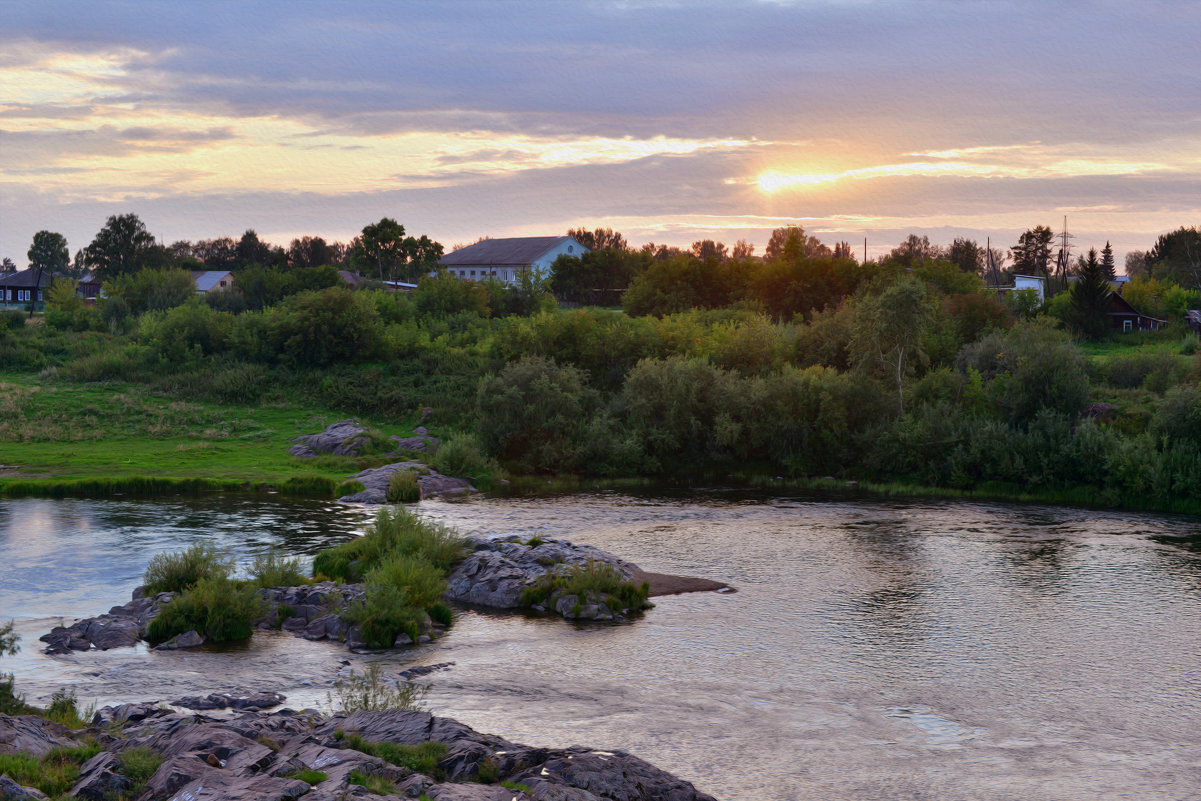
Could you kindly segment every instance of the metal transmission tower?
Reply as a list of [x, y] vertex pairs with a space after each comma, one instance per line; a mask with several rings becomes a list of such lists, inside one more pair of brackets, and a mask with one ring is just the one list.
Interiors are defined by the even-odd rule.
[[1067, 219], [1065, 214], [1063, 230], [1060, 236], [1061, 240], [1061, 246], [1057, 254], [1054, 280], [1051, 282], [1053, 290], [1051, 294], [1056, 294], [1060, 291], [1066, 289], [1068, 276], [1071, 270], [1070, 257], [1070, 239], [1075, 238], [1067, 231]]

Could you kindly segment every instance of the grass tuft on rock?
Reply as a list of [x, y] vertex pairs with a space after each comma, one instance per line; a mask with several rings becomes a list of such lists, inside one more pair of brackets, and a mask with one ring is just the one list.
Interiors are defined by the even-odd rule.
[[315, 785], [328, 780], [328, 774], [315, 770], [305, 769], [296, 771], [287, 775], [287, 778], [303, 781], [310, 785]]
[[162, 608], [158, 616], [152, 620], [148, 628], [147, 639], [155, 645], [179, 634], [194, 630], [213, 642], [240, 640], [252, 636], [253, 621], [262, 615], [262, 601], [252, 585], [235, 582], [225, 576], [202, 579]]
[[356, 734], [348, 734], [342, 740], [343, 746], [384, 760], [394, 765], [423, 774], [438, 781], [447, 778], [445, 772], [439, 766], [439, 762], [448, 754], [448, 747], [440, 742], [430, 741], [409, 745], [386, 742], [369, 742]]
[[275, 549], [257, 555], [249, 571], [256, 586], [261, 588], [298, 586], [311, 583], [310, 579], [305, 575], [301, 567], [301, 559], [294, 557], [287, 557]]
[[399, 508], [383, 509], [363, 536], [321, 552], [313, 560], [313, 574], [352, 583], [361, 581], [370, 569], [390, 554], [420, 555], [441, 570], [447, 570], [467, 554], [466, 541], [452, 530], [439, 524], [423, 520], [408, 510]]
[[398, 795], [398, 791], [394, 784], [385, 777], [366, 774], [358, 770], [352, 770], [348, 775], [349, 784], [362, 786], [375, 795], [391, 796]]
[[346, 676], [335, 681], [333, 691], [327, 697], [327, 701], [335, 713], [349, 715], [359, 711], [378, 711], [395, 710], [420, 711], [424, 709], [424, 699], [428, 691], [426, 686], [404, 681], [394, 680], [381, 676], [379, 663], [370, 663], [364, 672], [356, 672], [352, 667]]
[[639, 585], [627, 580], [618, 568], [602, 562], [591, 560], [583, 565], [574, 565], [564, 570], [554, 570], [546, 572], [536, 583], [523, 590], [521, 602], [523, 606], [541, 605], [553, 595], [574, 595], [581, 599], [587, 597], [589, 593], [608, 596], [619, 601], [623, 608], [635, 610], [645, 608], [649, 594], [649, 585], [645, 582]]
[[421, 500], [421, 490], [416, 472], [412, 470], [399, 470], [391, 476], [386, 493], [386, 498], [389, 503], [413, 503]]
[[143, 580], [146, 595], [150, 596], [163, 592], [181, 592], [202, 580], [228, 578], [233, 572], [233, 563], [219, 553], [210, 543], [195, 543], [183, 551], [172, 553], [160, 553], [152, 557], [146, 569]]

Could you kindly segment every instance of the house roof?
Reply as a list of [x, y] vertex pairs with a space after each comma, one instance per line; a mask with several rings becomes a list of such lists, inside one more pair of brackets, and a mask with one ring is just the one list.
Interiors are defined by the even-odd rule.
[[[20, 271], [0, 273], [0, 284], [7, 287], [32, 288], [38, 284], [38, 270], [34, 268], [29, 268]], [[47, 270], [41, 275], [41, 284], [43, 288], [48, 287], [55, 278], [55, 274]]]
[[1110, 308], [1108, 314], [1116, 316], [1135, 316], [1155, 321], [1155, 322], [1166, 323], [1167, 321], [1144, 314], [1138, 311], [1124, 298], [1119, 293], [1111, 291], [1109, 295]]
[[580, 249], [581, 253], [588, 250], [569, 236], [552, 236], [548, 237], [524, 237], [487, 239], [470, 246], [455, 251], [442, 257], [439, 263], [444, 266], [502, 265], [523, 267], [537, 261], [549, 251], [569, 240], [575, 243]]
[[192, 276], [198, 291], [205, 292], [209, 291], [219, 286], [219, 282], [227, 276], [232, 276], [231, 272], [227, 270], [223, 271], [193, 271]]

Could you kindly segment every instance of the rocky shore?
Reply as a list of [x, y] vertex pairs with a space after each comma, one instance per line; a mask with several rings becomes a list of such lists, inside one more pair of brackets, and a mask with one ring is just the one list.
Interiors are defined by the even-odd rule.
[[[648, 603], [594, 587], [578, 593], [555, 585], [553, 580], [578, 568], [605, 569], [621, 581], [647, 585], [652, 596], [695, 591], [730, 591], [726, 585], [708, 580], [644, 572], [636, 565], [594, 547], [551, 538], [524, 539], [515, 536], [499, 539], [468, 537], [471, 551], [449, 574], [446, 600], [496, 609], [530, 608], [534, 611], [575, 620], [618, 621], [649, 607]], [[344, 643], [351, 651], [366, 648], [360, 629], [340, 614], [365, 598], [363, 585], [320, 582], [310, 585], [259, 589], [265, 613], [253, 624], [259, 629], [281, 629], [310, 640], [327, 640]], [[133, 646], [146, 637], [149, 623], [176, 595], [162, 592], [149, 598], [139, 586], [128, 603], [112, 607], [107, 613], [55, 628], [40, 638], [51, 655]], [[183, 633], [155, 647], [164, 650], [202, 646], [205, 639], [195, 631]], [[420, 625], [416, 643], [430, 642], [445, 633], [445, 627], [425, 617]], [[399, 634], [392, 647], [415, 644], [408, 634]], [[528, 602], [527, 589], [547, 587], [535, 602]]]
[[[0, 715], [0, 753], [44, 757], [56, 748], [72, 748], [93, 739], [103, 749], [84, 763], [69, 797], [87, 799], [127, 797], [134, 801], [285, 801], [298, 798], [315, 801], [428, 798], [432, 801], [714, 801], [691, 784], [623, 751], [603, 751], [576, 746], [563, 749], [530, 747], [478, 732], [454, 720], [416, 711], [365, 711], [328, 717], [314, 711], [247, 712], [226, 718], [182, 714], [150, 704], [129, 704], [96, 712], [91, 728], [76, 732], [38, 717]], [[149, 776], [138, 783], [122, 772], [122, 756], [133, 748], [160, 762]], [[45, 799], [38, 790], [21, 786], [5, 775], [0, 781], [0, 799]], [[404, 764], [418, 748], [429, 756], [418, 768]]]

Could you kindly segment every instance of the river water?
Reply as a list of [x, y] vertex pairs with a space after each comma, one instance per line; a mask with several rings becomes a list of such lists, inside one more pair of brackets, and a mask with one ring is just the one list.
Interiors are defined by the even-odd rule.
[[470, 533], [558, 536], [603, 547], [652, 571], [709, 577], [735, 585], [738, 593], [667, 596], [641, 618], [613, 627], [462, 609], [448, 637], [430, 645], [381, 655], [353, 655], [339, 646], [260, 632], [245, 646], [159, 654], [136, 648], [49, 658], [35, 640], [60, 619], [95, 614], [127, 599], [151, 554], [207, 538], [245, 562], [268, 546], [307, 556], [360, 530], [371, 513], [358, 507], [248, 499], [189, 501], [0, 501], [0, 618], [16, 618], [24, 650], [1, 663], [31, 700], [44, 700], [58, 686], [73, 687], [83, 701], [172, 700], [183, 695], [243, 688], [281, 690], [291, 706], [321, 705], [343, 662], [383, 661], [390, 672], [419, 664], [455, 663], [428, 676], [430, 710], [521, 743], [627, 749], [722, 799], [857, 801], [928, 799], [1135, 799], [1142, 801], [1201, 799], [1201, 523], [1195, 518], [961, 502], [692, 492], [641, 496], [613, 493], [420, 504], [421, 513]]

